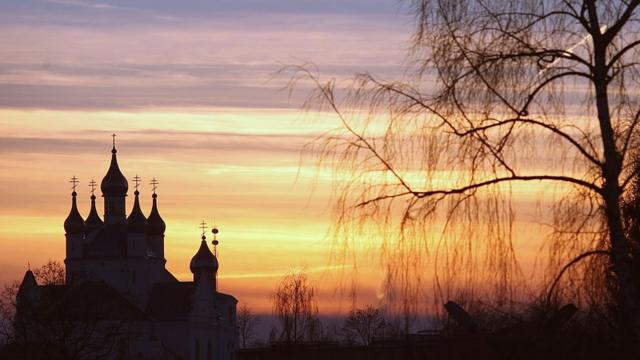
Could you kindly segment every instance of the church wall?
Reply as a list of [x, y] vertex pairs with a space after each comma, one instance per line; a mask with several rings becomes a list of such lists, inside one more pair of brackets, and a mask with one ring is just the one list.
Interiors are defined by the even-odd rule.
[[191, 359], [190, 346], [191, 346], [188, 322], [184, 321], [168, 321], [166, 322], [158, 322], [154, 324], [155, 336], [157, 336], [167, 348], [183, 357], [185, 359]]
[[82, 234], [65, 234], [66, 244], [66, 258], [81, 258], [83, 251], [83, 246], [84, 238]]
[[188, 326], [189, 340], [190, 346], [188, 359], [197, 360], [229, 360], [233, 359], [235, 351], [230, 341], [230, 335], [224, 327], [219, 327], [210, 322], [189, 322]]
[[124, 224], [126, 221], [126, 203], [125, 196], [109, 196], [104, 198], [104, 222], [107, 224]]
[[171, 280], [166, 278], [166, 272], [164, 269], [164, 260], [158, 259], [132, 258], [119, 258], [115, 259], [67, 259], [66, 264], [70, 284], [84, 279], [89, 280], [102, 280], [120, 292], [129, 296], [139, 308], [144, 309], [146, 305], [146, 301], [153, 285], [158, 282]]
[[164, 235], [151, 235], [147, 237], [149, 245], [149, 246], [157, 258], [164, 259]]

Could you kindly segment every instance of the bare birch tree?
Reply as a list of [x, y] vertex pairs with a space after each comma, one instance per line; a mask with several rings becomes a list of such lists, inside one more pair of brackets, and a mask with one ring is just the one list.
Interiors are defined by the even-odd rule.
[[342, 330], [346, 339], [350, 342], [354, 340], [366, 346], [370, 345], [374, 336], [378, 335], [387, 325], [387, 324], [380, 310], [369, 304], [366, 308], [353, 310], [345, 320]]
[[44, 285], [64, 285], [65, 281], [65, 270], [64, 265], [57, 261], [49, 259], [46, 264], [45, 264], [40, 267], [33, 270], [34, 275], [39, 284]]
[[281, 331], [280, 340], [288, 343], [302, 343], [311, 339], [313, 334], [317, 329], [317, 316], [318, 312], [314, 288], [304, 273], [292, 273], [285, 276], [280, 283], [272, 296], [273, 306], [273, 311], [281, 327]]
[[309, 108], [334, 111], [342, 124], [311, 149], [321, 154], [321, 161], [334, 167], [337, 181], [335, 236], [344, 259], [358, 237], [382, 234], [383, 261], [388, 269], [388, 285], [402, 301], [405, 312], [410, 312], [423, 294], [423, 276], [428, 259], [433, 264], [436, 304], [447, 298], [469, 299], [489, 295], [499, 304], [510, 303], [524, 281], [514, 249], [515, 192], [538, 185], [552, 209], [552, 237], [547, 244], [549, 284], [554, 283], [554, 298], [578, 297], [589, 304], [608, 302], [625, 350], [640, 352], [640, 282], [634, 269], [639, 257], [622, 215], [623, 200], [629, 196], [634, 175], [633, 160], [639, 148], [637, 124], [640, 119], [638, 62], [640, 39], [640, 0], [599, 1], [595, 0], [412, 0], [416, 23], [407, 78], [396, 81], [382, 81], [367, 73], [357, 75], [344, 94], [336, 80], [322, 81], [317, 73], [303, 67], [292, 77], [292, 84], [310, 78], [316, 89], [306, 101]]
[[237, 317], [237, 321], [239, 329], [240, 339], [240, 343], [242, 348], [246, 348], [250, 341], [254, 338], [255, 334], [255, 327], [258, 323], [259, 319], [258, 315], [254, 314], [252, 310], [244, 303], [239, 309]]

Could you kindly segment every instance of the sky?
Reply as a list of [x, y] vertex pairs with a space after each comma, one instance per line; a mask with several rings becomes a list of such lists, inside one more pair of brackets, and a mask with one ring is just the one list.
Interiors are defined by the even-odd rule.
[[[289, 76], [278, 71], [286, 65], [315, 63], [323, 78], [343, 78], [365, 70], [385, 80], [401, 77], [413, 21], [406, 7], [395, 0], [222, 0], [174, 1], [4, 0], [0, 6], [0, 214], [0, 284], [21, 278], [28, 265], [39, 266], [49, 259], [64, 260], [64, 224], [70, 205], [70, 177], [79, 177], [80, 213], [88, 214], [90, 179], [101, 180], [109, 165], [112, 132], [117, 134], [119, 164], [129, 181], [137, 174], [142, 178], [141, 196], [143, 212], [150, 211], [150, 178], [158, 178], [159, 211], [167, 224], [165, 243], [168, 269], [183, 281], [192, 278], [187, 265], [199, 245], [199, 224], [203, 219], [219, 228], [220, 287], [257, 311], [270, 312], [269, 296], [282, 276], [293, 269], [304, 269], [318, 287], [320, 312], [342, 311], [344, 301], [336, 301], [336, 280], [344, 269], [329, 260], [330, 174], [300, 152], [321, 132], [338, 126], [337, 118], [327, 113], [309, 115], [300, 109], [309, 85], [302, 83], [291, 96], [284, 88]], [[373, 259], [360, 265], [362, 302], [376, 302], [382, 272], [378, 263]]]

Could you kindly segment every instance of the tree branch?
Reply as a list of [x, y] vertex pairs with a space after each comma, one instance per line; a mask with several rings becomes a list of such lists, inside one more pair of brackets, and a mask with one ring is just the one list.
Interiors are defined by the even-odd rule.
[[622, 15], [616, 22], [616, 23], [610, 26], [608, 30], [607, 29], [603, 35], [603, 39], [605, 43], [609, 43], [618, 33], [627, 22], [635, 10], [640, 4], [640, 0], [631, 0], [628, 5], [627, 8]]
[[495, 178], [485, 181], [447, 190], [435, 190], [420, 192], [413, 192], [413, 195], [422, 198], [437, 195], [443, 195], [462, 194], [468, 191], [477, 189], [491, 185], [507, 182], [522, 181], [554, 181], [565, 182], [580, 186], [597, 193], [601, 195], [602, 189], [599, 187], [586, 181], [566, 176], [542, 175], [534, 175], [532, 176], [519, 176], [501, 177]]
[[614, 55], [606, 66], [608, 70], [609, 69], [628, 51], [632, 49], [638, 45], [640, 45], [640, 40], [637, 40], [627, 45], [619, 51]]
[[455, 133], [456, 135], [463, 136], [473, 133], [507, 125], [517, 123], [529, 124], [539, 126], [550, 131], [555, 134], [563, 138], [569, 142], [582, 154], [590, 161], [597, 166], [602, 166], [601, 162], [568, 134], [554, 126], [537, 120], [525, 118], [515, 118], [511, 119], [503, 120], [492, 124], [481, 126], [462, 132]]
[[547, 293], [546, 303], [549, 307], [553, 293], [553, 292], [559, 281], [564, 274], [569, 268], [585, 258], [595, 255], [610, 255], [610, 251], [600, 250], [594, 250], [583, 253], [572, 260], [563, 267], [554, 280], [551, 285]]

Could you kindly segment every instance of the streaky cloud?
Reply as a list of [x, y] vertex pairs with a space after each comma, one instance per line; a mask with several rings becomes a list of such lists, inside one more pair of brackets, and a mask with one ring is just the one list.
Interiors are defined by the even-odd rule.
[[46, 2], [56, 4], [73, 6], [77, 6], [95, 9], [112, 9], [116, 7], [108, 3], [102, 2], [95, 2], [83, 0], [46, 0]]
[[[216, 132], [188, 132], [174, 131], [143, 130], [139, 131], [119, 131], [120, 135], [136, 136], [136, 141], [127, 144], [127, 148], [136, 150], [138, 154], [160, 153], [191, 150], [201, 152], [227, 150], [237, 152], [249, 152], [253, 151], [266, 152], [282, 152], [299, 153], [301, 146], [313, 140], [313, 135], [291, 135], [234, 133]], [[109, 132], [88, 131], [86, 136], [79, 135], [73, 138], [23, 137], [14, 137], [0, 136], [0, 154], [24, 154], [43, 153], [76, 154], [80, 152], [90, 153], [104, 151], [105, 142], [96, 139], [106, 138]], [[104, 136], [90, 136], [97, 133]], [[87, 140], [88, 136], [93, 140]]]

